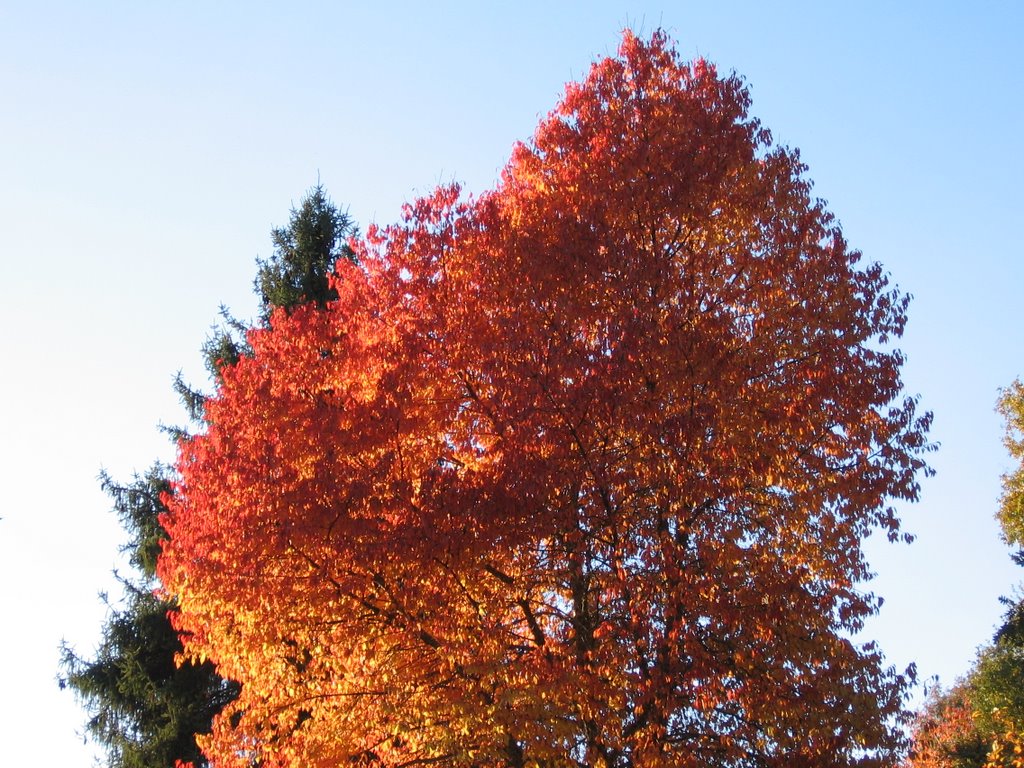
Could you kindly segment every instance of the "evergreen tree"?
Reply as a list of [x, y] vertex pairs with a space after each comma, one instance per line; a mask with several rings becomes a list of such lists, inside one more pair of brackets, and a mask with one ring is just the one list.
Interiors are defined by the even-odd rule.
[[356, 231], [348, 213], [337, 208], [319, 184], [310, 190], [298, 209], [292, 208], [289, 226], [272, 229], [272, 239], [275, 249], [273, 256], [267, 261], [257, 260], [259, 270], [254, 284], [261, 301], [262, 321], [267, 322], [273, 309], [279, 307], [290, 309], [298, 305], [313, 302], [322, 308], [337, 296], [327, 278], [340, 258], [354, 259], [354, 254], [347, 241]]
[[[195, 736], [209, 731], [212, 718], [239, 693], [237, 684], [220, 678], [212, 664], [174, 663], [183, 646], [167, 614], [176, 606], [157, 596], [156, 562], [165, 533], [158, 520], [165, 508], [162, 498], [172, 491], [172, 470], [159, 462], [126, 484], [118, 484], [104, 472], [99, 479], [130, 539], [124, 546], [134, 573], [130, 576], [118, 576], [125, 598], [116, 606], [105, 598], [110, 610], [94, 657], [82, 656], [66, 643], [62, 649], [60, 687], [70, 687], [87, 710], [86, 734], [105, 749], [109, 768], [170, 768], [179, 761], [203, 768], [209, 765], [196, 744]], [[260, 300], [260, 322], [266, 324], [276, 307], [291, 308], [310, 301], [322, 307], [335, 296], [328, 279], [338, 258], [354, 258], [346, 240], [357, 233], [347, 213], [337, 208], [318, 183], [291, 213], [290, 225], [271, 230], [275, 250], [270, 260], [259, 260], [255, 284]], [[205, 362], [212, 378], [250, 352], [245, 336], [250, 327], [221, 309], [223, 321], [202, 346]], [[187, 384], [179, 374], [174, 383], [192, 423], [202, 423], [205, 395]], [[170, 428], [171, 436], [187, 440], [187, 430]]]
[[115, 483], [107, 474], [100, 475], [102, 487], [112, 498], [114, 509], [131, 537], [125, 548], [135, 572], [132, 577], [118, 577], [126, 593], [122, 606], [111, 608], [96, 655], [88, 660], [66, 645], [62, 650], [62, 687], [71, 686], [90, 714], [86, 724], [88, 735], [105, 747], [110, 768], [171, 768], [176, 760], [207, 766], [195, 742], [195, 734], [208, 731], [213, 716], [239, 693], [236, 684], [220, 679], [211, 663], [175, 665], [175, 657], [181, 650], [180, 641], [167, 616], [174, 605], [154, 595], [156, 559], [164, 533], [157, 520], [165, 508], [160, 496], [170, 491], [170, 468], [156, 463], [148, 472], [123, 485]]

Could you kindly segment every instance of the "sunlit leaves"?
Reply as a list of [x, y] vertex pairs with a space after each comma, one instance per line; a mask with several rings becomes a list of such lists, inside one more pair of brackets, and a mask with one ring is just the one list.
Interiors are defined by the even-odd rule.
[[876, 265], [862, 265], [821, 203], [812, 199], [797, 153], [780, 148], [747, 112], [749, 97], [737, 77], [721, 78], [707, 62], [681, 63], [661, 33], [646, 42], [626, 33], [618, 56], [599, 61], [541, 124], [531, 142], [517, 146], [497, 188], [471, 201], [449, 186], [409, 206], [402, 224], [370, 231], [351, 262], [338, 262], [334, 302], [274, 314], [267, 329], [250, 334], [253, 356], [224, 371], [222, 389], [206, 405], [209, 429], [183, 446], [160, 575], [179, 601], [188, 654], [213, 660], [244, 688], [206, 746], [219, 766], [368, 764], [664, 766], [883, 765], [902, 741], [894, 730], [907, 681], [848, 638], [877, 607], [860, 583], [869, 574], [859, 544], [868, 531], [900, 532], [888, 498], [915, 499], [927, 424], [900, 395], [900, 354], [886, 345], [902, 331], [906, 302]]
[[998, 515], [1006, 542], [1024, 548], [1024, 385], [1018, 380], [1000, 394], [999, 410], [1006, 422], [1006, 434], [1004, 443], [1011, 456], [1019, 465], [1017, 469], [1003, 477], [1003, 494]]

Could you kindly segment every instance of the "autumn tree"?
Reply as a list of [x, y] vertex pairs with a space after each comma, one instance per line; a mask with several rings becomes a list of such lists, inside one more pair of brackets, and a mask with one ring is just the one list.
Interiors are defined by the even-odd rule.
[[[971, 695], [979, 725], [986, 732], [992, 734], [992, 747], [988, 764], [995, 768], [1024, 766], [1024, 599], [1002, 598], [1007, 608], [1003, 623], [994, 635], [992, 644], [980, 652], [971, 677]], [[1020, 565], [1024, 565], [1024, 383], [1018, 380], [1000, 394], [998, 409], [1006, 424], [1004, 444], [1016, 467], [1003, 477], [1003, 492], [997, 514], [1004, 541], [1017, 549], [1012, 558]]]
[[[970, 671], [954, 689], [945, 695], [931, 698], [916, 716], [913, 729], [913, 750], [907, 766], [921, 768], [1024, 768], [1024, 599], [1001, 598], [1007, 608], [1003, 623], [996, 632], [990, 645], [981, 649]], [[1018, 549], [1012, 557], [1020, 565], [1024, 565], [1024, 385], [1019, 379], [1001, 393], [997, 407], [1006, 424], [1004, 444], [1017, 467], [1003, 477], [1003, 492], [996, 515], [1005, 543]]]
[[354, 264], [340, 263], [327, 307], [277, 311], [247, 338], [253, 354], [229, 369], [206, 407], [207, 429], [181, 446], [160, 567], [190, 659], [209, 661], [243, 688], [202, 744], [217, 766], [751, 766], [879, 766], [899, 752], [907, 676], [885, 666], [879, 649], [852, 639], [879, 603], [867, 590], [862, 540], [872, 530], [902, 536], [890, 499], [917, 499], [929, 418], [902, 394], [900, 352], [891, 346], [904, 328], [907, 299], [846, 243], [831, 213], [814, 197], [797, 152], [778, 145], [751, 115], [744, 83], [704, 62], [683, 63], [661, 32], [646, 41], [626, 33], [617, 56], [599, 60], [512, 156], [496, 189], [470, 200], [448, 186], [410, 205], [401, 224], [369, 232]]
[[[130, 539], [124, 548], [133, 574], [119, 577], [124, 590], [123, 601], [112, 602], [95, 655], [87, 658], [66, 644], [62, 651], [60, 684], [72, 688], [89, 713], [85, 732], [106, 750], [106, 764], [112, 768], [171, 768], [180, 762], [201, 768], [209, 764], [196, 745], [196, 735], [209, 732], [213, 717], [238, 694], [238, 683], [222, 679], [210, 662], [176, 663], [183, 646], [167, 615], [176, 603], [157, 594], [156, 561], [165, 533], [158, 520], [166, 511], [164, 495], [172, 492], [173, 468], [157, 463], [145, 473], [120, 484], [104, 473], [100, 481]], [[347, 241], [356, 231], [348, 215], [332, 202], [324, 189], [317, 184], [292, 211], [289, 226], [272, 229], [273, 255], [266, 261], [259, 260], [256, 287], [264, 320], [278, 307], [289, 309], [307, 303], [322, 306], [333, 293], [327, 278], [339, 258], [353, 258]], [[202, 348], [210, 379], [219, 380], [222, 371], [250, 352], [243, 336], [250, 329], [223, 309], [224, 323], [213, 332]], [[195, 428], [203, 423], [206, 396], [177, 377], [175, 384]], [[184, 437], [188, 431], [174, 428], [171, 433]]]
[[913, 752], [905, 765], [910, 768], [982, 768], [989, 753], [991, 738], [979, 729], [971, 699], [971, 679], [964, 679], [947, 691], [938, 686], [933, 687], [920, 711], [915, 716], [912, 728]]

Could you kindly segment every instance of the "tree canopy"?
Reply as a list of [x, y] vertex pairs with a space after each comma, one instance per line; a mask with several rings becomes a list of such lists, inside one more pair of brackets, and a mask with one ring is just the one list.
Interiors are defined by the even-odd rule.
[[247, 337], [253, 353], [227, 368], [206, 407], [206, 430], [181, 444], [159, 569], [190, 659], [211, 662], [242, 691], [217, 719], [203, 750], [219, 766], [443, 765], [448, 766], [869, 766], [889, 764], [898, 748], [907, 676], [885, 666], [879, 649], [850, 639], [879, 603], [862, 585], [870, 573], [860, 543], [871, 530], [901, 537], [891, 498], [916, 500], [929, 420], [901, 390], [901, 353], [890, 345], [904, 328], [907, 299], [847, 245], [832, 214], [814, 198], [797, 152], [778, 145], [748, 112], [749, 96], [741, 81], [702, 61], [683, 63], [661, 32], [644, 41], [627, 32], [617, 55], [599, 61], [514, 152], [496, 188], [473, 200], [446, 186], [410, 205], [401, 224], [369, 231], [353, 262], [339, 261], [326, 304], [277, 310]]

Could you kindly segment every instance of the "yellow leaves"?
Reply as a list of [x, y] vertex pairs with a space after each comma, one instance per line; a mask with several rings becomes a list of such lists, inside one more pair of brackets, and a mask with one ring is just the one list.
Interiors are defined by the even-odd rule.
[[1024, 768], [1024, 732], [1003, 712], [997, 708], [992, 711], [993, 719], [999, 728], [992, 743], [983, 768]]
[[998, 409], [1005, 421], [1006, 429], [1004, 444], [1011, 457], [1017, 461], [1018, 465], [1014, 470], [1003, 477], [1003, 491], [997, 516], [1001, 525], [1003, 535], [1007, 542], [1013, 544], [1024, 544], [1024, 384], [1018, 379], [1009, 387], [1001, 392]]

